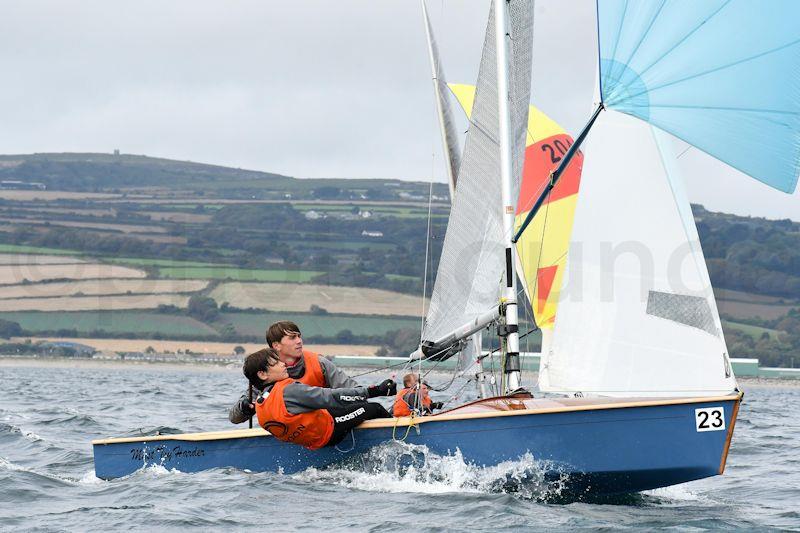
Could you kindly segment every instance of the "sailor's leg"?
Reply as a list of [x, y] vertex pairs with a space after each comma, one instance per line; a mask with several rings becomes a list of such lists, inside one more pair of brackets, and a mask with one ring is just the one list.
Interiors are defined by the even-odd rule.
[[328, 411], [334, 419], [334, 430], [327, 446], [333, 446], [339, 443], [348, 433], [353, 428], [359, 425], [364, 421], [379, 418], [391, 418], [391, 416], [381, 404], [369, 402], [366, 402], [340, 409], [328, 409]]

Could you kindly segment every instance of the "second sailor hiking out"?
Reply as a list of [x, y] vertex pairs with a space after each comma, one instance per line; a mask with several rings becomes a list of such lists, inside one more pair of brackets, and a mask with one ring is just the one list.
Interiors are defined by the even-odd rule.
[[396, 384], [390, 379], [369, 387], [359, 386], [343, 388], [327, 388], [310, 386], [290, 378], [285, 365], [273, 349], [264, 349], [251, 354], [245, 359], [243, 372], [253, 386], [263, 391], [256, 401], [255, 409], [259, 424], [279, 440], [301, 445], [312, 450], [338, 444], [350, 430], [367, 420], [378, 418], [391, 418], [390, 414], [379, 404], [366, 401], [370, 398], [393, 395], [396, 391]]

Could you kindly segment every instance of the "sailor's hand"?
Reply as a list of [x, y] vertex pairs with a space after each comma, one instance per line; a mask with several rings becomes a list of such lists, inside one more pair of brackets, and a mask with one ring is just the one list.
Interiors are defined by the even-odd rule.
[[438, 410], [443, 408], [443, 402], [432, 402], [430, 406], [432, 408], [430, 409], [434, 409]]
[[379, 384], [371, 386], [367, 388], [368, 396], [370, 398], [381, 396], [389, 396], [397, 394], [397, 386], [395, 382], [391, 379], [387, 379]]
[[256, 414], [255, 408], [253, 404], [246, 398], [241, 398], [238, 404], [238, 409], [242, 414], [245, 418], [250, 418]]

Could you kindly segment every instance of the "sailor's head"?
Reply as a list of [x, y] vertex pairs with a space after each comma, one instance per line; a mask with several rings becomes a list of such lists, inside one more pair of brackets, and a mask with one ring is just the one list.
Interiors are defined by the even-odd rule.
[[276, 351], [270, 348], [266, 348], [257, 351], [248, 355], [244, 361], [243, 372], [252, 386], [260, 388], [266, 385], [280, 381], [289, 377], [286, 367]]
[[404, 376], [403, 380], [404, 388], [410, 388], [416, 386], [419, 381], [419, 376], [415, 373], [409, 373]]
[[266, 339], [268, 347], [276, 351], [281, 360], [288, 366], [294, 365], [303, 355], [303, 345], [302, 336], [299, 327], [294, 322], [288, 321], [280, 321], [270, 325], [266, 332]]

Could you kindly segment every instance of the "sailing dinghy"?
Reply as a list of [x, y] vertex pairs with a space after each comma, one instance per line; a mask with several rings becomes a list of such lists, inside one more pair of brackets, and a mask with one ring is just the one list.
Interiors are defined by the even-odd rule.
[[[585, 129], [541, 172], [532, 172], [528, 120], [530, 94], [533, 12], [531, 0], [493, 2], [474, 98], [463, 157], [450, 156], [454, 190], [452, 210], [420, 348], [412, 356], [415, 362], [471, 354], [461, 373], [473, 372], [483, 394], [480, 399], [433, 416], [368, 421], [353, 431], [352, 447], [312, 451], [276, 440], [262, 429], [100, 440], [93, 441], [96, 476], [110, 480], [152, 464], [187, 472], [224, 467], [289, 473], [336, 464], [400, 438], [440, 455], [459, 453], [467, 463], [490, 466], [531, 455], [538, 461], [547, 478], [563, 480], [566, 489], [584, 494], [622, 493], [657, 488], [723, 473], [742, 396], [732, 372], [716, 306], [689, 205], [674, 167], [676, 138], [769, 185], [789, 192], [796, 186], [800, 152], [800, 2], [776, 1], [769, 10], [752, 0], [631, 2], [623, 0], [597, 0], [599, 62], [598, 104]], [[542, 362], [536, 399], [522, 387], [519, 363], [518, 295], [526, 294], [543, 337]], [[502, 338], [501, 394], [490, 398], [479, 338], [487, 327], [495, 327]], [[569, 254], [562, 250], [564, 234], [572, 244]], [[517, 266], [524, 283], [517, 289]], [[439, 68], [433, 67], [438, 89]]]

